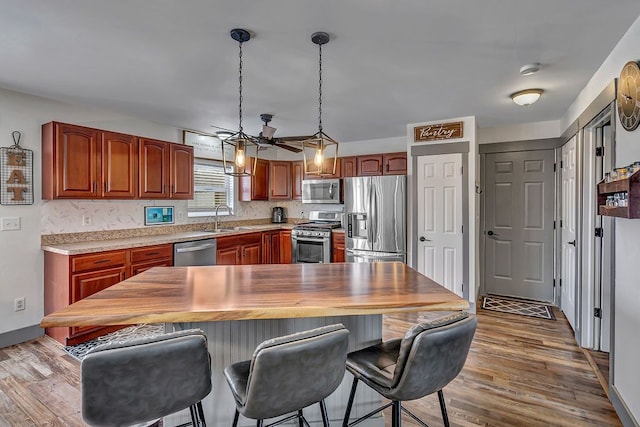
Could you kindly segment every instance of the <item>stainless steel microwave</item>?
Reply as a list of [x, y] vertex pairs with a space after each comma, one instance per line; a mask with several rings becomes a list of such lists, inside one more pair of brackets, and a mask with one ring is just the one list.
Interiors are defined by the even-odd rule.
[[302, 202], [305, 203], [328, 204], [340, 204], [341, 202], [340, 179], [320, 179], [316, 180], [302, 180]]

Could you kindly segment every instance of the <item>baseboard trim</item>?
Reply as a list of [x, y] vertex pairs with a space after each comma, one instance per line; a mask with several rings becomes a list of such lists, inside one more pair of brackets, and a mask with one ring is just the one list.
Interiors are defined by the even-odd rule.
[[621, 397], [615, 385], [612, 385], [609, 389], [609, 398], [620, 420], [625, 427], [638, 427], [639, 425], [631, 413], [629, 409]]
[[7, 332], [0, 334], [0, 348], [2, 348], [17, 344], [34, 339], [40, 337], [44, 335], [44, 329], [37, 325], [31, 326], [12, 331]]

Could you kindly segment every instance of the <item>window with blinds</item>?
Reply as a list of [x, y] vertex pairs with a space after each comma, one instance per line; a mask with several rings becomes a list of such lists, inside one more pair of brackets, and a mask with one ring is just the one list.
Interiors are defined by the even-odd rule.
[[[208, 213], [212, 214], [216, 205], [225, 204], [233, 209], [234, 193], [234, 181], [233, 176], [225, 175], [222, 162], [218, 161], [200, 158], [194, 158], [194, 199], [188, 201], [188, 213]], [[220, 215], [226, 215], [228, 211], [220, 209]]]

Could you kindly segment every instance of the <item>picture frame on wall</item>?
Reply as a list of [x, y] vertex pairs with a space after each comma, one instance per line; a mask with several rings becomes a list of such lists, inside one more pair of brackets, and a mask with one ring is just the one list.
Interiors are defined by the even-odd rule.
[[[222, 141], [215, 135], [189, 130], [183, 130], [183, 144], [194, 146], [194, 157], [218, 160], [223, 160], [222, 149]], [[229, 158], [233, 158], [233, 146], [225, 146], [226, 154]]]

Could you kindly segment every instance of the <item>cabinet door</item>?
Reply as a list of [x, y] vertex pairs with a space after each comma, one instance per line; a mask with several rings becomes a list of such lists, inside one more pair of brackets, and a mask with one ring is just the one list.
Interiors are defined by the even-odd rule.
[[[242, 176], [238, 179], [239, 201], [268, 200], [269, 192], [269, 161], [262, 159], [257, 160], [256, 168], [252, 176]], [[246, 162], [247, 165], [253, 166], [253, 158], [247, 157]]]
[[[126, 269], [123, 265], [123, 267], [101, 270], [85, 273], [71, 275], [71, 287], [72, 291], [70, 304], [79, 301], [95, 293], [105, 289], [124, 280], [125, 281]], [[86, 332], [95, 329], [99, 329], [99, 327], [89, 326], [83, 327], [71, 327], [71, 336]]]
[[375, 176], [383, 174], [383, 162], [382, 155], [369, 155], [365, 156], [357, 156], [357, 172], [358, 176]]
[[309, 173], [305, 175], [305, 179], [326, 179], [341, 178], [341, 158], [337, 158], [335, 161], [335, 174], [334, 171], [334, 157], [329, 157], [324, 159], [322, 169], [327, 174], [323, 175], [318, 175], [317, 173], [318, 169], [316, 165], [312, 163], [308, 163]]
[[137, 139], [135, 136], [110, 132], [102, 132], [101, 154], [102, 156], [102, 182], [101, 189], [103, 197], [110, 198], [137, 198], [138, 190], [137, 174], [138, 170], [138, 148]]
[[100, 181], [100, 146], [99, 142], [100, 130], [59, 123], [55, 124], [54, 162], [54, 175], [55, 185], [54, 198], [96, 198], [101, 194]]
[[384, 175], [407, 175], [407, 152], [399, 152], [397, 153], [389, 153], [383, 154]]
[[270, 231], [268, 232], [263, 232], [262, 237], [262, 264], [276, 264], [280, 263], [280, 231]]
[[269, 161], [269, 200], [290, 200], [292, 196], [292, 191], [291, 162], [287, 161]]
[[194, 174], [193, 161], [193, 146], [178, 144], [170, 144], [170, 174], [171, 180], [170, 197], [173, 199], [193, 199], [193, 178]]
[[292, 192], [291, 197], [292, 200], [302, 200], [302, 182], [304, 175], [304, 166], [303, 161], [296, 161], [291, 163]]
[[292, 253], [291, 230], [284, 230], [280, 232], [280, 237], [279, 241], [280, 245], [280, 256], [279, 263], [284, 264], [292, 264]]
[[141, 138], [139, 142], [139, 197], [145, 199], [156, 199], [167, 198], [169, 195], [169, 175], [170, 171], [169, 164], [169, 143], [155, 140]]
[[332, 234], [332, 262], [345, 262], [345, 233], [336, 232]]
[[252, 243], [242, 246], [242, 252], [241, 256], [242, 262], [240, 263], [244, 265], [255, 264], [261, 264], [262, 259], [261, 258], [261, 249], [262, 245], [260, 240], [256, 243]]
[[241, 247], [235, 246], [237, 247], [233, 247], [221, 249], [217, 249], [216, 254], [216, 265], [239, 265], [241, 262], [241, 256], [240, 258], [241, 251]]
[[160, 260], [144, 262], [140, 263], [132, 264], [129, 271], [129, 277], [134, 276], [147, 270], [154, 267], [170, 267], [174, 265], [171, 259], [163, 259], [165, 260]]
[[343, 178], [352, 177], [357, 177], [357, 158], [354, 156], [351, 157], [343, 157], [339, 160], [341, 160], [341, 173]]

